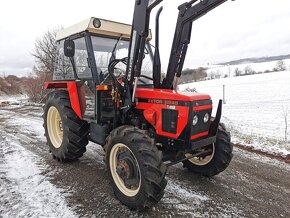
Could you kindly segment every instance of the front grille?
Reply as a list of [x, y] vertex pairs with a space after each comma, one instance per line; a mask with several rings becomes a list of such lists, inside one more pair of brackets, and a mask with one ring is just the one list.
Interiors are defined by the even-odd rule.
[[178, 111], [176, 110], [166, 109], [162, 109], [162, 131], [167, 132], [174, 134], [176, 134], [177, 130], [177, 129]]
[[209, 130], [210, 120], [206, 123], [204, 123], [204, 117], [206, 113], [208, 113], [210, 118], [211, 116], [211, 109], [207, 109], [207, 110], [194, 111], [193, 114], [193, 118], [196, 114], [198, 117], [198, 121], [196, 125], [191, 127], [191, 136], [201, 133], [206, 132]]

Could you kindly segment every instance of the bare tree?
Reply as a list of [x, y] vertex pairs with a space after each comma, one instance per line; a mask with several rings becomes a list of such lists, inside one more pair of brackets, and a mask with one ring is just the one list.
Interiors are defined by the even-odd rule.
[[185, 83], [183, 82], [196, 81], [201, 81], [206, 79], [207, 78], [207, 74], [206, 72], [207, 68], [200, 67], [196, 69], [188, 69], [188, 68], [182, 71], [182, 75], [184, 75], [180, 78], [180, 82]]
[[241, 76], [241, 70], [239, 68], [235, 68], [234, 73], [234, 74], [236, 77]]
[[[43, 83], [52, 79], [54, 69], [55, 57], [57, 48], [55, 39], [57, 32], [62, 28], [54, 28], [56, 29], [46, 31], [41, 38], [36, 39], [32, 55], [35, 59], [35, 64], [33, 70], [34, 75], [29, 77], [29, 80], [26, 81], [26, 91], [31, 101], [39, 101], [43, 98], [46, 93], [43, 89]], [[32, 84], [36, 82], [39, 84]]]
[[255, 74], [255, 72], [250, 66], [246, 66], [244, 70], [244, 74], [246, 75], [250, 75]]
[[279, 60], [278, 62], [277, 60], [276, 67], [275, 66], [274, 71], [285, 71], [286, 70], [286, 66], [284, 61], [283, 60]]
[[55, 42], [56, 34], [60, 29], [59, 27], [58, 29], [48, 30], [42, 37], [37, 39], [35, 43], [35, 47], [33, 52], [32, 53], [32, 54], [35, 59], [35, 63], [36, 63], [35, 67], [35, 71], [42, 73], [48, 74], [50, 76], [52, 75], [54, 68], [55, 56], [57, 47]]

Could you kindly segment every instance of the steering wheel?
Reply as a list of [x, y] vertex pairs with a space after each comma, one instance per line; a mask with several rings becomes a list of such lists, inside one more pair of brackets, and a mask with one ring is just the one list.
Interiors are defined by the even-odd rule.
[[[118, 81], [124, 78], [126, 74], [126, 71], [121, 68], [117, 67], [114, 67], [114, 75], [117, 81]], [[107, 69], [103, 72], [103, 78], [104, 78], [102, 82], [101, 80], [101, 84], [109, 83], [113, 80], [112, 79]]]
[[[146, 79], [154, 81], [152, 80], [154, 79], [145, 75], [142, 75], [138, 76]], [[141, 83], [145, 84], [147, 83], [143, 80], [139, 78], [139, 80]]]

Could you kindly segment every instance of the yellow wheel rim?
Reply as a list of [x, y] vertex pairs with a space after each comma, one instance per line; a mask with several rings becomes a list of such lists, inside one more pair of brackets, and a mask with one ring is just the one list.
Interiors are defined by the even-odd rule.
[[[112, 148], [109, 157], [109, 161], [111, 174], [116, 185], [121, 192], [125, 195], [129, 197], [133, 197], [133, 196], [137, 195], [140, 189], [141, 183], [141, 178], [140, 169], [138, 164], [136, 158], [131, 150], [125, 145], [121, 143], [116, 143]], [[117, 172], [117, 167], [119, 166], [119, 162], [118, 157], [121, 152], [128, 150], [132, 156], [135, 160], [136, 165], [139, 175], [139, 180], [138, 185], [134, 186], [132, 186], [129, 188], [126, 186], [124, 181], [121, 177]]]
[[[208, 149], [212, 149], [212, 153], [210, 155], [203, 157], [196, 157], [189, 159], [188, 159], [191, 163], [195, 165], [202, 166], [206, 165], [211, 162], [214, 156], [215, 150], [215, 143], [214, 145], [213, 143], [211, 148], [209, 147]], [[187, 157], [188, 157], [192, 155], [193, 154], [188, 153], [184, 155]]]
[[50, 140], [52, 144], [55, 148], [59, 148], [61, 146], [63, 139], [63, 133], [62, 122], [61, 117], [56, 107], [52, 106], [51, 106], [48, 111], [47, 116], [47, 128]]

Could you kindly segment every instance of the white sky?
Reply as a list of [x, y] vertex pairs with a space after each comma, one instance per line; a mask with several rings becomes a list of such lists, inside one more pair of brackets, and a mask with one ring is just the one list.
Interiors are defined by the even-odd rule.
[[[290, 0], [237, 0], [235, 1], [229, 1], [209, 13], [197, 21], [193, 25], [192, 38], [187, 57], [185, 67], [192, 67], [199, 64], [214, 63], [247, 57], [268, 56], [284, 54], [290, 54], [290, 33], [289, 29], [290, 19]], [[1, 2], [0, 9], [0, 76], [3, 72], [10, 74], [22, 75], [31, 72], [34, 62], [33, 57], [31, 56], [36, 38], [41, 37], [45, 31], [61, 26], [66, 27], [72, 25], [89, 17], [93, 16], [131, 24], [135, 0], [84, 0], [80, 1], [62, 0], [7, 0]], [[164, 0], [162, 4], [164, 8], [161, 18], [160, 41], [163, 71], [167, 69], [167, 64], [174, 32], [178, 10], [177, 6], [184, 2], [184, 0]], [[155, 9], [152, 14], [151, 19], [152, 23], [151, 28], [154, 29]]]

